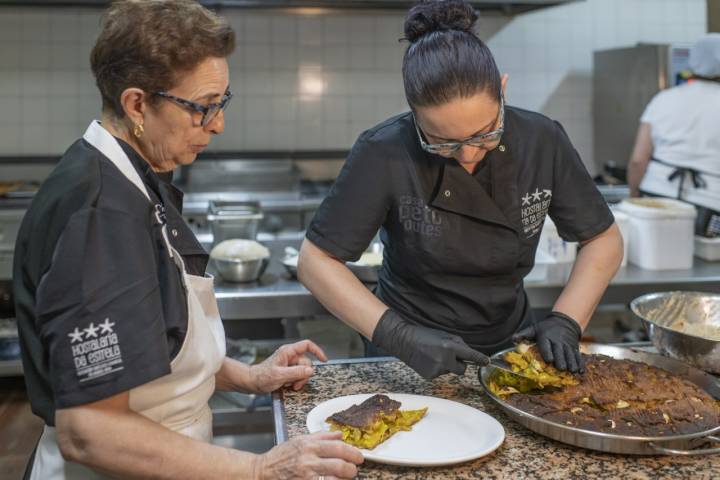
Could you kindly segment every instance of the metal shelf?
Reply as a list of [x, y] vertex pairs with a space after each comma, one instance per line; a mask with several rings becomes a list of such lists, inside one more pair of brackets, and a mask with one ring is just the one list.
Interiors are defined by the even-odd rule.
[[4, 377], [23, 376], [23, 369], [21, 359], [5, 361], [0, 360], [0, 377]]

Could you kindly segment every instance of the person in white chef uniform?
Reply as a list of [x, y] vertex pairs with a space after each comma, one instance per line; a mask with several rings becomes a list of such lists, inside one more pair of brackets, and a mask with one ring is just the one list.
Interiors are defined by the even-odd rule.
[[235, 35], [229, 24], [192, 0], [126, 0], [114, 2], [103, 18], [102, 29], [91, 54], [91, 65], [102, 99], [102, 121], [93, 121], [81, 139], [71, 145], [33, 199], [18, 236], [13, 277], [25, 379], [33, 412], [46, 424], [24, 477], [37, 480], [117, 478], [212, 478], [285, 479], [354, 478], [363, 459], [360, 451], [340, 441], [340, 433], [322, 433], [297, 437], [261, 455], [212, 445], [212, 414], [207, 401], [216, 390], [266, 393], [285, 386], [301, 389], [314, 373], [308, 353], [326, 361], [326, 355], [310, 340], [283, 346], [262, 364], [250, 366], [226, 357], [224, 332], [213, 289], [213, 278], [205, 274], [208, 256], [181, 217], [182, 193], [170, 183], [173, 168], [192, 163], [214, 136], [224, 132], [224, 111], [231, 98], [227, 59], [235, 47]]
[[675, 198], [694, 204], [699, 211], [696, 233], [707, 236], [720, 236], [720, 33], [711, 33], [699, 40], [690, 50], [689, 65], [692, 75], [688, 83], [659, 92], [647, 106], [641, 118], [635, 144], [628, 168], [628, 180], [633, 196], [645, 195]]

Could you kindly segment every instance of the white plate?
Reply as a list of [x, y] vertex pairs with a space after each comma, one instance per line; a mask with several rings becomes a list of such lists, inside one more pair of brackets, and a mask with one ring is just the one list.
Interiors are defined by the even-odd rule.
[[[387, 393], [389, 397], [402, 403], [401, 410], [411, 410], [428, 407], [428, 412], [424, 418], [413, 426], [412, 430], [407, 432], [398, 432], [372, 450], [361, 450], [367, 460], [386, 464], [408, 466], [436, 466], [449, 465], [468, 461], [490, 454], [504, 442], [505, 432], [501, 424], [492, 417], [472, 407], [453, 401], [434, 397], [406, 394]], [[358, 394], [331, 399], [318, 405], [308, 414], [306, 422], [308, 430], [312, 433], [330, 429], [325, 419], [337, 412], [361, 402], [374, 394]]]

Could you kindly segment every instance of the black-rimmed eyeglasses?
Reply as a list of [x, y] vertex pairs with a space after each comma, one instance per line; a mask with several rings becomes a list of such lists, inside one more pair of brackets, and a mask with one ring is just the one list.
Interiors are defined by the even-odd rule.
[[202, 115], [200, 122], [201, 127], [205, 127], [213, 121], [221, 111], [225, 110], [233, 96], [233, 95], [228, 86], [220, 101], [221, 102], [204, 105], [185, 99], [173, 95], [166, 92], [157, 92], [154, 94], [174, 102], [179, 105], [186, 107]]
[[500, 126], [496, 130], [474, 136], [462, 141], [433, 144], [427, 143], [423, 137], [423, 133], [413, 112], [413, 118], [417, 134], [422, 148], [426, 151], [433, 154], [449, 157], [465, 145], [481, 148], [485, 148], [498, 143], [504, 132], [504, 98], [501, 94], [500, 99], [500, 107], [495, 124]]

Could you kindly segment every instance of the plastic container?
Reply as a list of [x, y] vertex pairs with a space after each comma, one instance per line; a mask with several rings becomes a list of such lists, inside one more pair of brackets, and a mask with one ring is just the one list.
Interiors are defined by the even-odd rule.
[[524, 279], [525, 283], [541, 282], [546, 280], [548, 272], [548, 266], [557, 263], [555, 259], [547, 253], [538, 248], [536, 251], [535, 262], [534, 267]]
[[627, 264], [629, 255], [630, 225], [630, 219], [628, 215], [621, 211], [616, 207], [611, 208], [611, 209], [615, 218], [615, 221], [620, 231], [623, 238], [624, 254], [621, 265], [624, 268]]
[[650, 270], [690, 269], [693, 263], [694, 243], [694, 224], [697, 213], [694, 206], [677, 200], [656, 198], [636, 198], [622, 201], [618, 208], [629, 217], [630, 225], [629, 253], [628, 260], [639, 267]]
[[695, 256], [703, 259], [707, 261], [720, 261], [720, 237], [710, 238], [695, 235]]
[[540, 236], [538, 248], [549, 255], [558, 263], [569, 263], [575, 260], [577, 252], [577, 243], [571, 242], [567, 242], [560, 237], [556, 225], [552, 222], [551, 218], [547, 215]]

